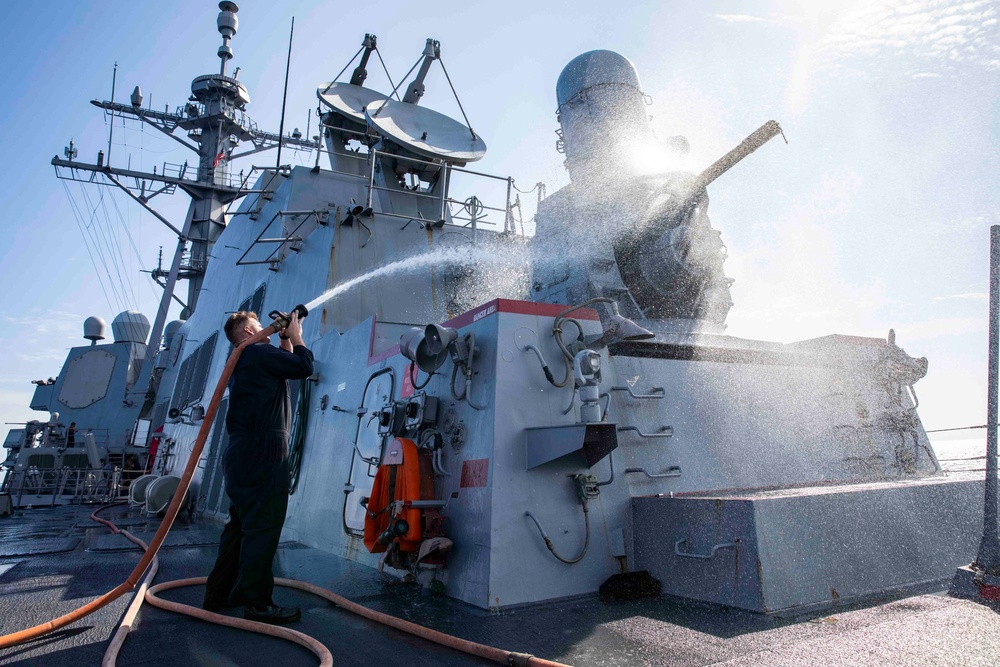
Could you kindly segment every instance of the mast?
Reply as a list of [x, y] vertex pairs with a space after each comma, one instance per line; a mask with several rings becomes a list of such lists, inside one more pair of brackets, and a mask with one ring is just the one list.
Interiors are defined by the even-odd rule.
[[[142, 108], [142, 96], [137, 86], [129, 104], [95, 100], [91, 103], [116, 117], [130, 118], [147, 123], [197, 154], [197, 169], [191, 171], [186, 163], [168, 173], [167, 165], [157, 174], [113, 167], [108, 163], [87, 164], [55, 157], [51, 160], [58, 178], [117, 186], [179, 236], [151, 332], [145, 357], [137, 380], [125, 397], [125, 408], [139, 407], [141, 417], [146, 414], [155, 398], [151, 382], [154, 362], [177, 281], [188, 280], [187, 315], [195, 310], [212, 248], [226, 226], [225, 211], [233, 201], [249, 193], [230, 173], [230, 162], [234, 159], [273, 148], [281, 143], [297, 148], [311, 149], [320, 147], [318, 142], [260, 131], [245, 112], [250, 97], [247, 89], [237, 78], [226, 74], [228, 61], [234, 56], [230, 42], [238, 30], [238, 5], [228, 0], [222, 0], [216, 25], [224, 41], [216, 53], [221, 61], [219, 73], [200, 76], [192, 80], [190, 100], [174, 112]], [[156, 194], [171, 193], [179, 187], [192, 198], [182, 228], [175, 226], [148, 204]], [[236, 155], [233, 150], [243, 141], [252, 145]], [[181, 129], [188, 137], [177, 136]]]

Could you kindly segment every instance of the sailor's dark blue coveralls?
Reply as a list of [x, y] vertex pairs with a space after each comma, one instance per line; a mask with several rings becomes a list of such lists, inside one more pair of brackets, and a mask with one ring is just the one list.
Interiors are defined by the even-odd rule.
[[313, 355], [305, 346], [295, 346], [292, 353], [263, 342], [244, 349], [230, 382], [230, 402], [226, 420], [229, 442], [223, 457], [226, 491], [231, 502], [229, 521], [222, 532], [217, 560], [206, 584], [206, 601], [251, 606], [270, 606], [274, 583], [272, 567], [287, 509], [289, 484], [288, 447], [291, 413], [287, 380], [308, 378], [313, 372]]

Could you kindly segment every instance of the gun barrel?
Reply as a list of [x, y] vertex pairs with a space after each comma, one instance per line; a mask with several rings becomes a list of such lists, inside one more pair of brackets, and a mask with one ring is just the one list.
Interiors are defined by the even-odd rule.
[[679, 208], [683, 210], [709, 185], [747, 156], [754, 152], [778, 134], [782, 134], [782, 130], [779, 124], [773, 120], [769, 120], [745, 139], [737, 146], [727, 153], [697, 176], [683, 199]]

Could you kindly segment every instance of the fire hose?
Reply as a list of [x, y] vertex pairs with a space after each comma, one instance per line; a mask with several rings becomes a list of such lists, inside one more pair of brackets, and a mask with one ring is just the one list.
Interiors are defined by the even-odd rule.
[[[207, 578], [202, 577], [165, 582], [147, 589], [158, 568], [157, 553], [172, 526], [187, 492], [229, 380], [243, 351], [249, 346], [264, 341], [283, 330], [290, 323], [290, 316], [273, 310], [274, 322], [243, 341], [234, 349], [226, 363], [213, 394], [178, 486], [158, 529], [148, 546], [127, 532], [120, 530], [110, 522], [91, 515], [94, 519], [109, 526], [113, 532], [120, 533], [143, 548], [144, 554], [128, 578], [112, 590], [68, 613], [42, 624], [0, 637], [0, 649], [11, 647], [42, 636], [71, 624], [104, 607], [135, 588], [143, 574], [150, 569], [137, 595], [114, 637], [102, 665], [112, 665], [143, 599], [158, 607], [190, 615], [213, 622], [251, 630], [294, 641], [314, 652], [320, 658], [322, 667], [332, 665], [332, 657], [328, 649], [315, 639], [293, 630], [225, 616], [155, 597], [157, 592], [189, 585], [203, 584]], [[560, 663], [480, 644], [449, 635], [364, 607], [323, 588], [300, 581], [276, 578], [275, 583], [313, 593], [348, 611], [388, 626], [466, 653], [502, 664], [529, 667], [568, 667]], [[294, 309], [304, 318], [309, 312], [301, 305]]]

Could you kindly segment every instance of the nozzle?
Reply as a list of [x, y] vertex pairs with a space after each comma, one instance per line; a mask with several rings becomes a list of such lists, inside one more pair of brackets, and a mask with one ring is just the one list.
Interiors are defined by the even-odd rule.
[[288, 314], [277, 310], [271, 311], [267, 316], [273, 320], [272, 324], [277, 332], [286, 328], [291, 321], [291, 314], [297, 312], [300, 320], [306, 318], [309, 312], [305, 305], [299, 304], [294, 307]]

